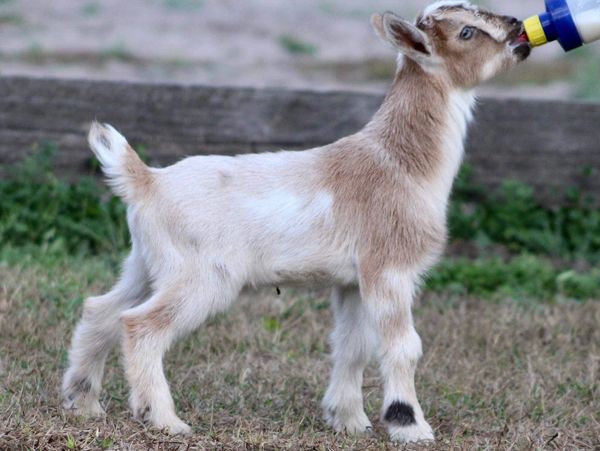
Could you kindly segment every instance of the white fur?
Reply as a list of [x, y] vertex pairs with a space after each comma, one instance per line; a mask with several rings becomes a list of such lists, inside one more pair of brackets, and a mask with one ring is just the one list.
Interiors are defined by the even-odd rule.
[[430, 16], [435, 17], [443, 12], [442, 8], [447, 7], [461, 7], [475, 13], [469, 15], [469, 24], [475, 26], [484, 30], [498, 42], [502, 42], [507, 38], [507, 34], [506, 30], [495, 25], [487, 21], [482, 17], [477, 14], [478, 8], [469, 2], [465, 1], [459, 1], [447, 0], [437, 2], [430, 5], [424, 10], [423, 15], [425, 17]]
[[103, 171], [107, 177], [107, 180], [117, 195], [125, 198], [129, 198], [131, 194], [128, 187], [130, 185], [131, 179], [123, 169], [128, 151], [128, 144], [125, 138], [120, 134], [109, 124], [104, 124], [104, 127], [92, 127], [88, 136], [88, 142], [92, 150], [101, 164]]
[[[153, 194], [143, 201], [131, 204], [128, 210], [128, 220], [133, 240], [132, 255], [126, 263], [122, 280], [109, 294], [86, 301], [86, 313], [74, 336], [70, 359], [71, 364], [63, 385], [67, 406], [81, 413], [101, 414], [98, 398], [103, 367], [107, 352], [118, 341], [119, 321], [143, 321], [163, 303], [173, 302], [172, 321], [178, 328], [133, 340], [126, 332], [123, 339], [126, 374], [132, 388], [130, 404], [137, 417], [172, 433], [187, 433], [191, 429], [177, 417], [162, 366], [162, 356], [174, 339], [194, 329], [209, 316], [227, 308], [245, 286], [258, 286], [294, 282], [292, 274], [326, 274], [325, 283], [352, 286], [358, 283], [355, 249], [348, 243], [330, 240], [335, 235], [331, 193], [319, 188], [318, 171], [311, 170], [323, 155], [323, 148], [308, 151], [223, 157], [192, 157], [168, 168], [152, 170]], [[332, 294], [336, 323], [332, 339], [334, 370], [323, 403], [326, 419], [335, 430], [361, 434], [372, 427], [362, 408], [362, 370], [378, 347], [385, 390], [384, 408], [398, 398], [412, 404], [417, 425], [401, 428], [390, 425], [391, 437], [400, 441], [432, 438], [431, 430], [425, 421], [415, 393], [412, 376], [420, 351], [420, 341], [413, 327], [410, 309], [419, 274], [432, 264], [436, 255], [423, 260], [423, 267], [409, 273], [391, 270], [385, 292], [397, 291], [393, 299], [375, 295], [363, 304], [356, 289]], [[451, 183], [462, 157], [462, 143], [472, 101], [470, 94], [453, 94], [444, 136], [446, 145], [444, 170], [431, 185], [415, 186], [424, 201], [443, 219]], [[119, 167], [117, 145], [128, 146], [115, 129], [97, 126], [92, 131], [91, 140], [115, 186], [128, 193], [134, 189]], [[408, 320], [392, 341], [379, 341], [377, 331], [399, 308]], [[82, 378], [94, 380], [92, 390], [81, 394], [74, 393], [73, 382]], [[104, 132], [110, 140], [110, 150], [98, 136]], [[153, 295], [146, 299], [147, 290], [138, 288], [150, 285]]]
[[337, 287], [332, 290], [331, 302], [335, 321], [335, 328], [331, 335], [331, 343], [333, 367], [330, 383], [323, 400], [322, 404], [326, 421], [338, 432], [346, 431], [352, 434], [364, 433], [371, 428], [371, 424], [363, 409], [362, 389], [363, 371], [377, 347], [378, 337], [376, 330], [376, 325], [369, 321], [366, 310], [361, 301], [360, 295], [357, 289], [342, 289]]
[[[152, 190], [144, 200], [132, 202], [128, 209], [128, 219], [133, 241], [132, 253], [124, 268], [123, 278], [109, 294], [86, 301], [84, 316], [74, 335], [69, 367], [63, 386], [67, 406], [81, 413], [102, 414], [98, 399], [104, 362], [108, 352], [119, 338], [119, 317], [124, 323], [145, 321], [165, 303], [170, 303], [169, 320], [178, 327], [135, 338], [125, 331], [122, 339], [126, 374], [132, 388], [129, 402], [137, 417], [172, 433], [187, 433], [191, 429], [177, 417], [162, 366], [162, 355], [176, 338], [194, 329], [211, 315], [227, 308], [245, 286], [258, 286], [294, 282], [294, 274], [323, 274], [326, 279], [317, 281], [349, 287], [357, 285], [356, 249], [348, 242], [334, 241], [333, 196], [320, 187], [320, 172], [313, 169], [327, 149], [319, 148], [308, 151], [223, 157], [191, 157], [167, 168], [151, 170]], [[432, 435], [416, 396], [412, 375], [421, 350], [420, 340], [413, 327], [410, 309], [420, 274], [432, 264], [437, 256], [431, 255], [422, 262], [423, 266], [408, 272], [391, 268], [381, 286], [385, 291], [375, 293], [363, 302], [356, 289], [337, 288], [332, 295], [336, 324], [332, 339], [334, 370], [323, 403], [326, 419], [334, 429], [357, 433], [366, 432], [371, 425], [362, 408], [362, 372], [374, 351], [378, 350], [385, 391], [384, 409], [395, 400], [407, 401], [414, 409], [416, 425], [399, 429], [390, 424], [390, 432], [395, 440], [429, 439]], [[454, 93], [448, 113], [447, 128], [441, 131], [446, 145], [444, 170], [430, 185], [414, 185], [425, 203], [443, 219], [452, 181], [462, 157], [462, 144], [472, 102], [472, 94]], [[94, 125], [90, 140], [114, 184], [127, 193], [135, 191], [129, 178], [119, 167], [119, 147], [128, 147], [126, 142], [115, 129]], [[386, 319], [399, 313], [406, 319], [396, 335], [382, 340], [377, 336]], [[92, 389], [78, 394], [74, 385], [78, 379], [92, 380]]]
[[[404, 402], [414, 410], [414, 424], [386, 423], [392, 440], [406, 442], [433, 439], [433, 432], [425, 419], [415, 391], [414, 372], [423, 347], [413, 324], [411, 306], [421, 278], [438, 257], [436, 248], [407, 267], [390, 266], [368, 290], [361, 281], [361, 256], [357, 246], [362, 229], [338, 226], [333, 188], [323, 170], [334, 145], [298, 152], [282, 152], [227, 157], [217, 156], [191, 157], [164, 169], [149, 169], [139, 162], [125, 139], [113, 127], [94, 124], [88, 139], [114, 189], [128, 204], [127, 218], [132, 238], [132, 251], [124, 266], [121, 279], [109, 293], [86, 300], [83, 316], [75, 331], [69, 356], [70, 365], [62, 382], [65, 406], [81, 414], [98, 415], [104, 413], [98, 401], [105, 359], [112, 348], [121, 340], [127, 379], [131, 387], [130, 404], [137, 418], [174, 433], [187, 433], [191, 429], [177, 417], [162, 365], [163, 354], [175, 340], [196, 328], [210, 316], [229, 307], [243, 288], [288, 283], [323, 283], [334, 287], [331, 296], [335, 325], [331, 338], [333, 370], [322, 404], [327, 422], [337, 431], [363, 433], [372, 427], [364, 411], [361, 386], [364, 368], [374, 354], [378, 355], [384, 388], [382, 417], [393, 403]], [[413, 199], [404, 209], [415, 217], [425, 217], [437, 224], [444, 224], [449, 194], [463, 156], [463, 144], [474, 101], [473, 92], [448, 88], [449, 101], [442, 126], [429, 132], [441, 137], [443, 162], [429, 178], [404, 174], [402, 181]], [[370, 161], [382, 165], [394, 164], [395, 155], [373, 133], [389, 124], [377, 114], [371, 124], [355, 136], [353, 152], [369, 152]], [[425, 11], [429, 14], [441, 6], [465, 2], [438, 2]]]
[[447, 204], [454, 180], [462, 163], [464, 155], [464, 141], [466, 137], [468, 126], [472, 119], [472, 112], [475, 102], [475, 96], [474, 91], [470, 90], [462, 91], [458, 90], [451, 93], [445, 128], [441, 132], [443, 137], [444, 147], [443, 156], [446, 162], [442, 167], [442, 171], [437, 179], [432, 184], [431, 189], [432, 198], [436, 203], [436, 211], [440, 214], [445, 215]]
[[[501, 55], [495, 58], [488, 61], [484, 64], [480, 76], [482, 80], [487, 80], [497, 73], [499, 68], [503, 64], [505, 57]], [[510, 47], [507, 47], [507, 50], [511, 52]]]
[[432, 15], [441, 8], [448, 7], [453, 7], [458, 6], [462, 7], [466, 9], [477, 9], [471, 3], [467, 1], [457, 0], [443, 0], [431, 4], [426, 7], [423, 12], [424, 16]]

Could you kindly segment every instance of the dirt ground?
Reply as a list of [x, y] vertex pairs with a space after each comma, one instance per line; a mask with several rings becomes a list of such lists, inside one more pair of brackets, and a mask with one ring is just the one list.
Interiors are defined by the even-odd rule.
[[[0, 0], [0, 75], [20, 74], [46, 76], [228, 85], [277, 86], [323, 89], [385, 90], [394, 70], [394, 54], [376, 39], [368, 24], [371, 13], [391, 10], [410, 18], [430, 2], [419, 0], [306, 0], [294, 2], [278, 0], [81, 0]], [[538, 97], [571, 97], [574, 86], [563, 76], [573, 70], [557, 43], [535, 51], [529, 62], [511, 75], [481, 88], [481, 93], [503, 96]], [[543, 0], [489, 0], [481, 3], [496, 11], [524, 18], [543, 9]]]
[[[97, 449], [304, 450], [376, 450], [399, 449], [388, 442], [378, 420], [381, 403], [380, 381], [375, 365], [369, 366], [364, 383], [365, 407], [375, 427], [373, 435], [361, 439], [333, 433], [321, 419], [320, 401], [326, 387], [329, 370], [327, 336], [332, 325], [325, 294], [285, 290], [280, 297], [272, 290], [243, 297], [231, 311], [214, 319], [169, 352], [165, 365], [180, 416], [195, 429], [192, 437], [168, 437], [131, 419], [127, 403], [127, 389], [117, 356], [109, 360], [102, 399], [109, 416], [99, 420], [87, 420], [66, 416], [57, 393], [66, 363], [66, 350], [85, 295], [101, 293], [115, 280], [115, 264], [94, 258], [68, 258], [51, 265], [25, 258], [19, 265], [0, 264], [0, 449], [78, 450]], [[425, 351], [417, 373], [417, 388], [425, 414], [438, 437], [435, 445], [406, 447], [401, 449], [450, 450], [542, 449], [559, 450], [600, 450], [600, 303], [494, 302], [425, 295], [415, 310], [416, 326], [422, 337]]]

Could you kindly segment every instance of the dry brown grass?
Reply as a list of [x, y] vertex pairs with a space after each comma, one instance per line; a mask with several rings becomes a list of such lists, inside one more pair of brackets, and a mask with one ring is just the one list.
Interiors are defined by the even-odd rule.
[[[331, 319], [323, 293], [309, 294], [287, 290], [279, 298], [271, 291], [244, 297], [229, 314], [216, 318], [169, 353], [166, 365], [180, 415], [195, 428], [193, 437], [172, 438], [151, 430], [132, 420], [126, 404], [127, 392], [117, 358], [109, 361], [103, 400], [108, 412], [108, 418], [95, 421], [67, 417], [59, 405], [58, 388], [66, 360], [66, 346], [79, 311], [81, 296], [104, 290], [114, 276], [110, 265], [91, 261], [67, 261], [48, 270], [34, 263], [19, 268], [0, 263], [0, 449], [225, 449], [394, 449], [377, 423], [373, 436], [359, 439], [331, 432], [321, 420], [319, 403], [328, 378], [327, 339]], [[475, 300], [439, 299], [426, 295], [416, 310], [417, 327], [423, 338], [425, 353], [418, 371], [418, 389], [424, 410], [436, 432], [438, 442], [423, 449], [600, 449], [599, 367], [600, 363], [600, 302], [520, 306], [512, 302], [494, 304]], [[366, 412], [375, 421], [380, 407], [379, 382], [375, 368], [370, 366], [365, 380]]]

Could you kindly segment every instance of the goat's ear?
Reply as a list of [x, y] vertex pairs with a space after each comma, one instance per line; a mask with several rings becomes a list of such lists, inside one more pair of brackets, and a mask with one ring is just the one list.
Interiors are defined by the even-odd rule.
[[390, 12], [386, 12], [383, 16], [378, 14], [374, 14], [371, 19], [371, 23], [374, 29], [381, 39], [393, 45], [399, 51], [408, 57], [417, 61], [426, 59], [431, 56], [431, 46], [428, 36], [410, 22]]

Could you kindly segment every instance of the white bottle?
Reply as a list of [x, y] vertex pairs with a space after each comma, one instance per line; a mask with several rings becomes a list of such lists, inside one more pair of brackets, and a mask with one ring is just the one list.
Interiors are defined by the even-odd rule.
[[581, 38], [584, 43], [589, 43], [600, 39], [600, 0], [566, 0], [574, 21]]

